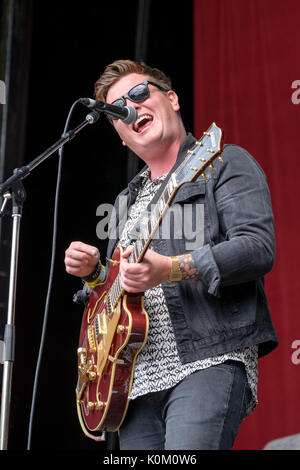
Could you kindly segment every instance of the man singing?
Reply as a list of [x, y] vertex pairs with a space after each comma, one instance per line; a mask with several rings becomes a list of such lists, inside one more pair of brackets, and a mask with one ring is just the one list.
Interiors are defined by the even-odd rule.
[[[192, 249], [188, 233], [182, 229], [182, 237], [171, 236], [180, 220], [170, 219], [170, 236], [154, 238], [141, 263], [134, 263], [127, 261], [132, 249], [132, 231], [140, 221], [141, 215], [172, 170], [195, 143], [195, 138], [185, 130], [180, 113], [179, 99], [166, 75], [160, 70], [128, 60], [119, 60], [107, 66], [95, 85], [95, 98], [119, 106], [131, 105], [136, 109], [138, 117], [134, 124], [128, 125], [118, 119], [110, 119], [122, 142], [145, 162], [145, 166], [120, 194], [128, 200], [127, 219], [117, 239], [109, 239], [107, 257], [109, 259], [117, 243], [125, 249], [120, 266], [121, 287], [130, 293], [145, 292], [145, 309], [149, 318], [148, 340], [137, 358], [128, 411], [119, 432], [121, 450], [186, 449], [231, 449], [242, 420], [252, 412], [257, 402], [257, 360], [276, 348], [277, 340], [268, 309], [262, 277], [273, 267], [275, 249], [273, 217], [269, 192], [265, 176], [259, 165], [247, 151], [235, 145], [225, 145], [222, 154], [223, 161], [205, 180], [201, 177], [180, 187], [172, 203], [183, 210], [185, 205], [190, 205], [191, 226], [195, 226], [197, 216], [200, 222]], [[66, 251], [65, 262], [67, 272], [84, 279], [91, 287], [102, 281], [105, 275], [97, 248], [80, 242], [72, 242]]]

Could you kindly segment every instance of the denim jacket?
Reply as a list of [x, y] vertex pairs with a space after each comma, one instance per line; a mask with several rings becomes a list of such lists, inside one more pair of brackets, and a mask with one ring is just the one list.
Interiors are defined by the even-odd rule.
[[[187, 182], [178, 189], [169, 209], [168, 225], [169, 230], [167, 237], [162, 223], [157, 236], [152, 240], [152, 248], [159, 253], [170, 256], [191, 253], [201, 277], [200, 281], [187, 280], [179, 282], [167, 282], [162, 285], [173, 327], [180, 359], [185, 363], [257, 344], [259, 348], [259, 357], [267, 354], [275, 348], [278, 342], [269, 312], [264, 287], [264, 275], [270, 271], [274, 263], [275, 249], [275, 242], [273, 216], [269, 191], [265, 176], [259, 165], [247, 151], [235, 145], [225, 145], [222, 153], [223, 163], [216, 165], [216, 171], [211, 171], [207, 180], [200, 177], [193, 182]], [[143, 169], [117, 198], [115, 224], [121, 225], [122, 212], [126, 211], [134, 201], [141, 182]], [[179, 152], [176, 165], [182, 161], [187, 151], [195, 142], [194, 137], [189, 133], [187, 138]], [[108, 245], [107, 258], [111, 257], [118, 237], [110, 237]], [[127, 202], [120, 211], [120, 198]]]

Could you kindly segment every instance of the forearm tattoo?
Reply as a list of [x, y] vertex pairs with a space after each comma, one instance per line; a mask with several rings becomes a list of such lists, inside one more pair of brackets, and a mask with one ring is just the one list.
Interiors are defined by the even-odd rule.
[[201, 278], [200, 274], [195, 265], [194, 260], [191, 254], [189, 253], [187, 254], [181, 255], [177, 256], [177, 257], [179, 264], [180, 269], [182, 273], [182, 280], [200, 280]]

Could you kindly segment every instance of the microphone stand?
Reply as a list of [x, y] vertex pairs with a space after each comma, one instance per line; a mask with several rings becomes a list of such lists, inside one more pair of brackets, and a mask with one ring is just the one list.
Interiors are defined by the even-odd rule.
[[0, 450], [7, 450], [11, 394], [12, 373], [15, 351], [15, 316], [17, 272], [19, 249], [19, 238], [23, 204], [26, 197], [26, 193], [22, 181], [35, 168], [66, 143], [71, 140], [84, 128], [89, 124], [95, 123], [99, 117], [98, 111], [92, 111], [86, 116], [85, 120], [74, 129], [67, 132], [54, 144], [27, 165], [14, 170], [13, 175], [0, 185], [0, 196], [3, 195], [4, 200], [0, 212], [0, 217], [4, 216], [4, 210], [8, 201], [12, 199], [12, 216], [13, 222], [11, 252], [8, 305], [7, 322], [5, 326], [4, 339], [3, 362], [3, 376], [1, 406], [0, 431]]

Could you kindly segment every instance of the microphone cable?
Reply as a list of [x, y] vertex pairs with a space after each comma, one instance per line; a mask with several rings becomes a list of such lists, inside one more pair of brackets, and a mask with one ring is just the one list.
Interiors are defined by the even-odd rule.
[[[46, 298], [41, 338], [39, 351], [34, 381], [32, 401], [29, 422], [29, 426], [27, 446], [27, 450], [31, 450], [32, 431], [36, 399], [37, 393], [38, 381], [44, 346], [49, 309], [53, 279], [56, 251], [57, 231], [58, 209], [58, 204], [61, 181], [62, 165], [64, 149], [64, 145], [58, 149], [59, 157], [57, 178], [55, 198], [53, 222], [52, 249], [49, 277], [47, 294]], [[69, 111], [65, 125], [63, 136], [66, 134], [73, 111], [75, 107], [79, 102], [77, 99], [72, 105]]]

